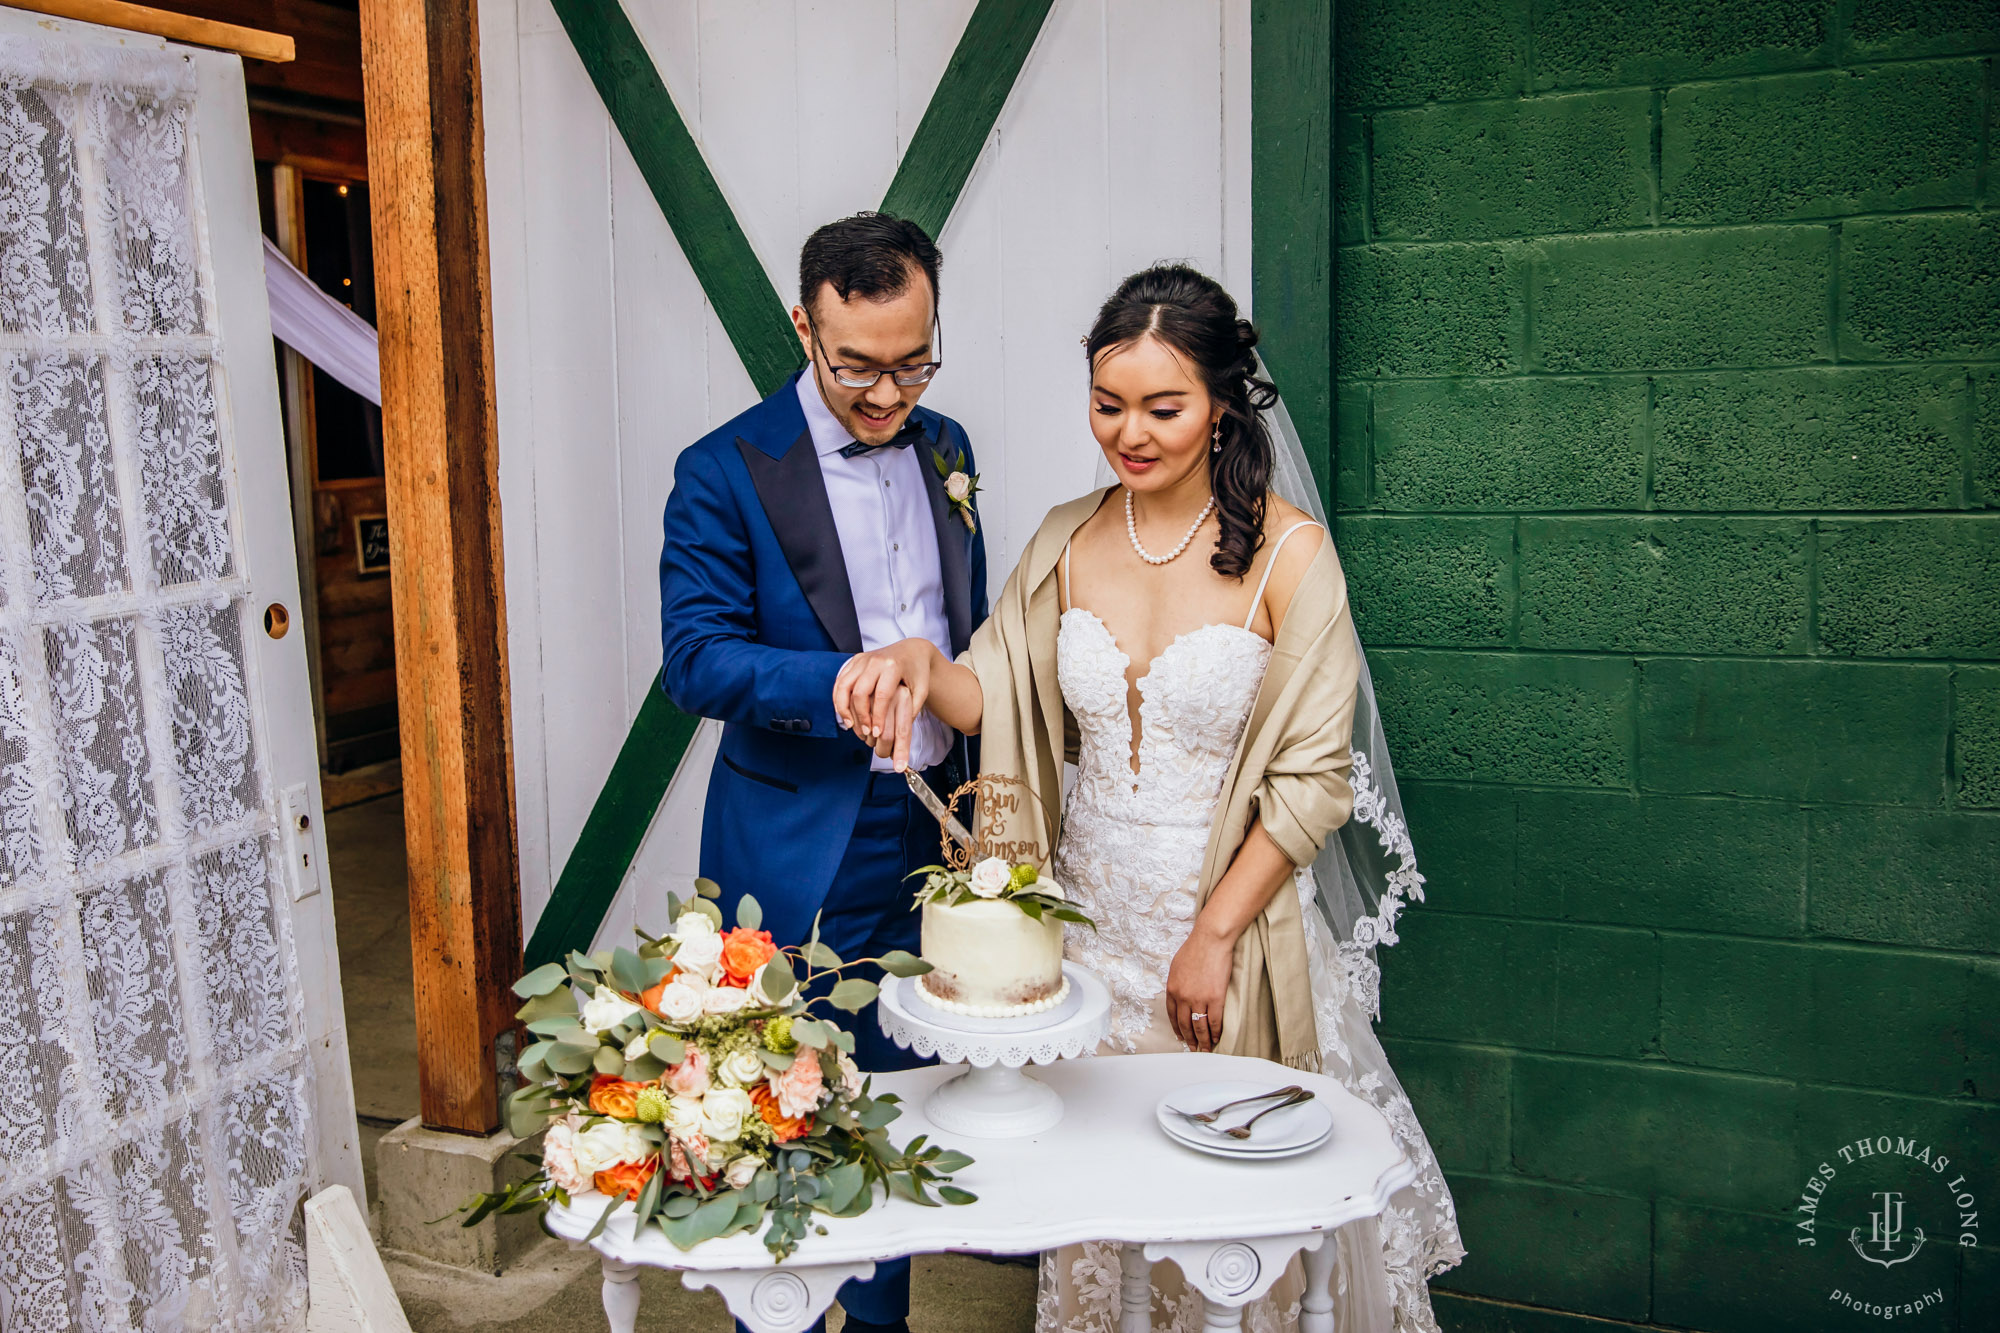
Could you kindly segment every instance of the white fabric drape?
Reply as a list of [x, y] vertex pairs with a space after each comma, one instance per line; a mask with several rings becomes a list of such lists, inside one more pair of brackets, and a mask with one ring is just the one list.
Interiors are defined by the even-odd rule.
[[266, 279], [273, 335], [365, 400], [380, 406], [381, 397], [377, 330], [310, 280], [266, 237], [263, 241]]

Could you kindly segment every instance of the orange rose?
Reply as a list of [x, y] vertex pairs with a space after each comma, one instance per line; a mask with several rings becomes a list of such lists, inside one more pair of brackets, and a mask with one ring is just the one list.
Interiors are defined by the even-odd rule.
[[594, 1174], [593, 1183], [598, 1192], [609, 1197], [628, 1197], [636, 1200], [659, 1167], [659, 1159], [656, 1155], [641, 1162], [623, 1162]]
[[778, 952], [769, 931], [752, 931], [738, 926], [723, 937], [721, 961], [725, 975], [738, 986], [746, 986], [757, 970]]
[[588, 1103], [592, 1112], [625, 1120], [637, 1119], [636, 1097], [645, 1085], [624, 1080], [610, 1075], [598, 1074], [593, 1081]]
[[812, 1114], [794, 1117], [785, 1115], [767, 1084], [760, 1083], [750, 1091], [753, 1104], [764, 1122], [772, 1128], [776, 1142], [783, 1143], [803, 1137], [811, 1128], [814, 1118]]

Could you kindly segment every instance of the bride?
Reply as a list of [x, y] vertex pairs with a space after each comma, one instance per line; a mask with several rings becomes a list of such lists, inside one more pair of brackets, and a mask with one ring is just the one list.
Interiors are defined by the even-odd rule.
[[[1341, 1329], [1437, 1330], [1425, 1282], [1463, 1257], [1453, 1206], [1432, 1152], [1370, 1025], [1378, 1003], [1373, 945], [1390, 943], [1403, 897], [1421, 895], [1335, 553], [1322, 524], [1274, 491], [1273, 387], [1257, 377], [1256, 332], [1218, 283], [1183, 265], [1162, 265], [1129, 277], [1103, 306], [1087, 339], [1090, 426], [1117, 483], [1053, 509], [1027, 547], [994, 612], [957, 664], [920, 638], [854, 657], [834, 686], [836, 716], [901, 765], [913, 716], [922, 708], [982, 742], [982, 769], [1023, 778], [1060, 825], [1024, 831], [1054, 849], [1052, 874], [1098, 926], [1069, 932], [1068, 955], [1106, 980], [1114, 1000], [1106, 1053], [1195, 1050], [1264, 1057], [1327, 1073], [1382, 1110], [1420, 1175], [1380, 1217], [1343, 1228], [1335, 1292]], [[1112, 1333], [1118, 1327], [1118, 1247], [1087, 1243], [1043, 1255], [1037, 1333]], [[1202, 1302], [1165, 1264], [1155, 1269], [1154, 1328], [1199, 1328]], [[1296, 1264], [1284, 1283], [1246, 1312], [1246, 1329], [1294, 1329], [1302, 1286]], [[1064, 758], [1078, 767], [1066, 799], [1061, 797]], [[1301, 475], [1291, 484], [1300, 502], [1318, 506]]]

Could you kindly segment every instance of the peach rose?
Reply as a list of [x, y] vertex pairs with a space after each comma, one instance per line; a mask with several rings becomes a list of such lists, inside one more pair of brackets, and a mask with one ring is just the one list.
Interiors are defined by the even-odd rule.
[[788, 1117], [810, 1119], [816, 1110], [824, 1088], [823, 1075], [817, 1052], [802, 1046], [789, 1069], [771, 1075], [769, 1084], [781, 1110]]
[[599, 1074], [594, 1078], [588, 1101], [591, 1110], [599, 1114], [627, 1120], [637, 1119], [637, 1096], [645, 1085], [624, 1080], [611, 1075]]
[[729, 982], [739, 987], [745, 987], [760, 967], [776, 954], [777, 950], [768, 931], [752, 931], [738, 926], [723, 936], [721, 962], [724, 973]]
[[782, 1144], [802, 1137], [811, 1129], [812, 1116], [787, 1116], [779, 1105], [768, 1084], [760, 1084], [751, 1090], [752, 1101], [761, 1119], [773, 1130], [776, 1141]]
[[705, 1137], [699, 1133], [694, 1133], [684, 1136], [676, 1134], [669, 1140], [669, 1179], [683, 1181], [700, 1177], [706, 1185], [711, 1178], [706, 1170], [709, 1146]]
[[598, 1192], [609, 1197], [627, 1197], [636, 1199], [659, 1168], [660, 1160], [656, 1155], [639, 1162], [622, 1162], [594, 1174], [593, 1182]]
[[683, 1062], [671, 1068], [665, 1081], [670, 1090], [677, 1095], [699, 1098], [708, 1091], [710, 1084], [709, 1060], [706, 1051], [699, 1047], [686, 1046]]

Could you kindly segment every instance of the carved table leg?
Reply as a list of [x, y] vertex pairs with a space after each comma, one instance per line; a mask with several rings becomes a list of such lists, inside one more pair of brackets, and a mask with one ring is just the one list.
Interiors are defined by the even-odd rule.
[[641, 1295], [638, 1283], [639, 1266], [625, 1263], [606, 1256], [600, 1261], [603, 1275], [602, 1302], [609, 1323], [610, 1333], [634, 1333]]
[[1203, 1299], [1204, 1318], [1202, 1327], [1205, 1333], [1235, 1333], [1243, 1328], [1244, 1308], [1240, 1305], [1226, 1305], [1204, 1294]]
[[870, 1277], [877, 1266], [872, 1260], [853, 1263], [774, 1268], [767, 1263], [745, 1270], [683, 1271], [682, 1282], [688, 1290], [712, 1289], [722, 1296], [732, 1316], [755, 1333], [805, 1333], [835, 1301], [839, 1288], [849, 1279]]
[[1300, 1333], [1335, 1333], [1333, 1283], [1338, 1240], [1333, 1232], [1323, 1234], [1319, 1247], [1302, 1251], [1302, 1263], [1306, 1282], [1299, 1326]]
[[1121, 1307], [1119, 1333], [1151, 1333], [1150, 1317], [1152, 1296], [1150, 1277], [1153, 1262], [1146, 1258], [1142, 1246], [1127, 1244], [1121, 1248]]

